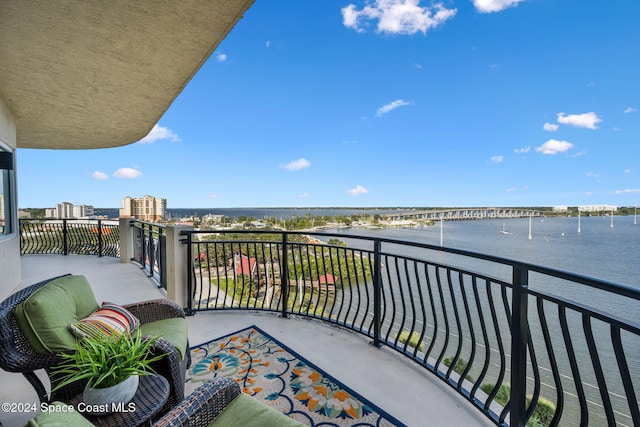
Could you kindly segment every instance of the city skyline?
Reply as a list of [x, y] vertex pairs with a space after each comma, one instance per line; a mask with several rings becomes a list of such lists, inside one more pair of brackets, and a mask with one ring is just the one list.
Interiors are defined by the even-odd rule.
[[20, 208], [53, 206], [61, 200], [71, 200], [99, 207], [117, 207], [125, 194], [158, 194], [167, 199], [169, 208], [376, 206], [515, 206], [597, 205], [634, 206], [640, 197], [639, 94], [640, 63], [635, 52], [640, 40], [640, 29], [634, 18], [640, 11], [639, 2], [625, 1], [606, 5], [570, 0], [450, 0], [443, 3], [413, 0], [317, 1], [301, 4], [256, 2], [179, 96], [146, 138], [129, 146], [98, 150], [66, 151], [17, 149], [18, 199]]

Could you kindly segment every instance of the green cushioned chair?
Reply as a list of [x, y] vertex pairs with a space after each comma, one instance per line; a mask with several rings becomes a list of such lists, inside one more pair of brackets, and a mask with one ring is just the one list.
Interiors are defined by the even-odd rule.
[[[56, 378], [51, 376], [51, 369], [61, 362], [60, 353], [74, 350], [76, 339], [71, 332], [69, 325], [92, 314], [99, 306], [89, 284], [84, 276], [65, 275], [43, 281], [16, 292], [0, 304], [0, 367], [7, 371], [23, 373], [35, 389], [41, 402], [56, 400], [66, 402], [82, 391], [84, 384], [77, 382], [60, 389], [48, 396], [45, 388], [34, 371], [42, 368], [49, 374], [52, 385], [56, 385]], [[187, 323], [182, 307], [171, 301], [161, 299], [122, 305], [140, 320], [140, 327], [144, 334], [161, 337], [154, 344], [154, 353], [167, 355], [153, 365], [154, 371], [168, 379], [171, 386], [169, 401], [163, 409], [163, 413], [183, 400], [186, 367], [190, 364], [187, 337]]]
[[[301, 427], [305, 425], [298, 422], [257, 400], [241, 392], [238, 384], [230, 378], [219, 377], [211, 379], [198, 388], [182, 402], [153, 423], [154, 427], [219, 427], [229, 426], [258, 427]], [[84, 426], [85, 419], [78, 412], [68, 414], [44, 413], [39, 415], [30, 421], [25, 427], [51, 427]]]
[[[28, 421], [25, 427], [93, 427], [93, 424], [85, 418], [83, 416], [80, 412], [74, 411], [57, 411], [53, 408], [49, 408], [53, 410], [43, 413], [41, 413], [34, 418]], [[60, 402], [52, 402], [51, 406], [61, 408], [70, 406]]]
[[242, 393], [232, 401], [213, 421], [208, 424], [208, 427], [234, 427], [238, 426], [249, 427], [298, 427], [303, 425], [280, 412], [266, 405], [254, 398], [246, 394]]

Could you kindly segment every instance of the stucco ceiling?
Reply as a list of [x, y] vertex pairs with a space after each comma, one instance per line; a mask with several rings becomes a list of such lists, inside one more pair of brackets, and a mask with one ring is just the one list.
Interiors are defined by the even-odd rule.
[[0, 0], [0, 98], [15, 115], [17, 144], [19, 148], [80, 149], [121, 146], [137, 141], [146, 135], [193, 76], [252, 4], [254, 0]]

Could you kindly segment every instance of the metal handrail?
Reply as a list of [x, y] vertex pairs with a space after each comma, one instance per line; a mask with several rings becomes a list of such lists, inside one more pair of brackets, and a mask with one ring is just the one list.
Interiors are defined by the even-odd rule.
[[[421, 243], [324, 232], [238, 231], [184, 231], [191, 267], [188, 282], [188, 310], [262, 310], [315, 318], [345, 327], [370, 337], [375, 346], [387, 346], [429, 370], [461, 394], [497, 425], [640, 425], [637, 396], [640, 390], [640, 329], [640, 290], [567, 272], [493, 256]], [[348, 240], [350, 247], [323, 243], [332, 238]]]
[[149, 277], [154, 279], [158, 283], [160, 288], [167, 289], [166, 237], [166, 226], [138, 220], [132, 220], [128, 223], [134, 230], [133, 237], [134, 251], [134, 255], [131, 260], [138, 264], [143, 269], [147, 272]]
[[21, 254], [54, 254], [67, 255], [72, 254], [120, 257], [120, 250], [119, 225], [110, 221], [99, 219], [95, 220], [79, 219], [52, 219], [44, 220], [20, 219], [20, 240]]

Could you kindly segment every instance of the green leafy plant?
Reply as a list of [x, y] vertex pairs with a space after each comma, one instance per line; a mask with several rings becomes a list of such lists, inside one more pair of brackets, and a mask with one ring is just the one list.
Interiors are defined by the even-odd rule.
[[151, 364], [162, 358], [164, 354], [153, 356], [152, 347], [157, 337], [149, 339], [143, 337], [139, 330], [131, 334], [116, 335], [87, 338], [78, 340], [75, 352], [62, 354], [63, 361], [53, 369], [53, 373], [60, 381], [52, 391], [56, 390], [76, 381], [86, 379], [93, 388], [104, 388], [116, 385], [133, 375], [150, 375], [154, 372]]
[[416, 348], [420, 351], [424, 351], [424, 343], [420, 341], [420, 336], [418, 333], [407, 330], [402, 330], [399, 334], [395, 334], [398, 341], [411, 347]]
[[[550, 425], [556, 410], [556, 405], [551, 401], [541, 396], [540, 396], [533, 412], [527, 423], [527, 426], [534, 427], [542, 427]], [[510, 385], [501, 385], [494, 398], [496, 402], [503, 406], [509, 401], [510, 395]], [[481, 388], [485, 393], [489, 394], [494, 390], [495, 385], [488, 383], [482, 384]], [[531, 403], [531, 396], [526, 396], [526, 402], [527, 408]]]
[[[467, 367], [468, 363], [462, 358], [458, 358], [455, 365], [453, 368], [453, 371], [460, 375], [464, 372]], [[443, 363], [444, 363], [446, 367], [450, 367], [451, 365], [452, 359], [448, 357], [444, 359]], [[470, 381], [473, 381], [473, 377], [468, 374], [467, 374], [465, 378]]]

